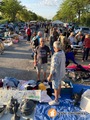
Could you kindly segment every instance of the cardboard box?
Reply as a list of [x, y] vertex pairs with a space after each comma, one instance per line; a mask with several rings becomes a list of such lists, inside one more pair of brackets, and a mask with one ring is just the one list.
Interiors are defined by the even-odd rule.
[[80, 107], [81, 109], [86, 111], [86, 112], [90, 113], [90, 89], [86, 90], [83, 94], [81, 98]]

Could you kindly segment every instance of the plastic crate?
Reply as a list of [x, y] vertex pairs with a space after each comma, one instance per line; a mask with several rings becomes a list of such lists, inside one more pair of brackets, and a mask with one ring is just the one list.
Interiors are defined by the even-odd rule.
[[[65, 97], [72, 98], [73, 92], [73, 87], [72, 82], [68, 80], [64, 80], [64, 82], [69, 84], [71, 87], [69, 88], [61, 88], [60, 96], [63, 97]], [[52, 93], [54, 93], [54, 89], [52, 87], [52, 83], [50, 82], [49, 84], [52, 91]]]
[[73, 93], [73, 86], [71, 81], [67, 80], [64, 81], [64, 82], [69, 84], [71, 87], [69, 88], [61, 88], [61, 96], [69, 95], [71, 97]]

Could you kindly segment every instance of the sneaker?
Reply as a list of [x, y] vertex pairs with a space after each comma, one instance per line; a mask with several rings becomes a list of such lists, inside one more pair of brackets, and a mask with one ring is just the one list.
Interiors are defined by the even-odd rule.
[[49, 104], [50, 105], [59, 105], [59, 101], [52, 100], [54, 101], [50, 101]]

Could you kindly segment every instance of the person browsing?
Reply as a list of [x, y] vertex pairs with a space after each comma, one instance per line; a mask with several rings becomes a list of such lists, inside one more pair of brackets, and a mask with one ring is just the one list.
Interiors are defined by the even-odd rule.
[[34, 66], [36, 66], [37, 74], [37, 80], [40, 81], [41, 69], [42, 67], [43, 71], [43, 80], [46, 80], [46, 75], [47, 65], [48, 59], [48, 55], [50, 55], [50, 51], [49, 47], [45, 45], [44, 40], [45, 42], [44, 38], [40, 38], [40, 45], [36, 47], [34, 57]]
[[54, 89], [55, 99], [50, 102], [49, 101], [49, 105], [58, 105], [59, 104], [59, 100], [58, 100], [60, 96], [61, 84], [61, 80], [63, 80], [65, 76], [65, 54], [63, 50], [61, 48], [60, 42], [59, 41], [55, 41], [53, 45], [54, 51], [55, 51], [51, 59], [51, 62], [50, 73], [47, 79], [49, 81], [51, 81], [52, 78], [52, 85]]

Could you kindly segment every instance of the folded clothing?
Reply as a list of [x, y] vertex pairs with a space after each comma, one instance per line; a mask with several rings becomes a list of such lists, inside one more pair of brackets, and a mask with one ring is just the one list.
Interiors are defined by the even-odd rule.
[[15, 79], [17, 78], [8, 77], [4, 77], [6, 78], [2, 79], [3, 83], [3, 87], [4, 86], [14, 87], [17, 88], [19, 83], [19, 80]]

